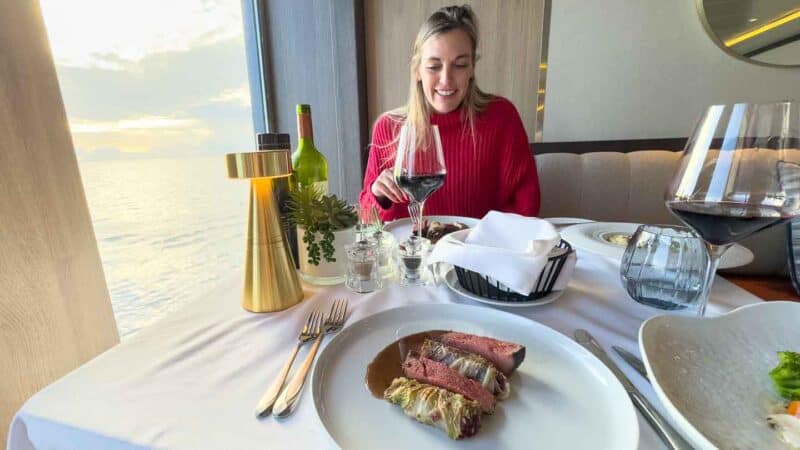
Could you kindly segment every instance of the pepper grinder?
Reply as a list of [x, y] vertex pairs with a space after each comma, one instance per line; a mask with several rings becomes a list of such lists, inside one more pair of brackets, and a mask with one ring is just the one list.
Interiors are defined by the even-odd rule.
[[280, 209], [281, 199], [288, 194], [292, 172], [291, 157], [288, 149], [268, 149], [262, 151], [226, 154], [226, 159], [229, 178], [250, 179], [250, 186], [248, 226], [242, 305], [244, 309], [254, 312], [271, 312], [285, 309], [299, 303], [303, 298], [303, 293], [282, 222]]

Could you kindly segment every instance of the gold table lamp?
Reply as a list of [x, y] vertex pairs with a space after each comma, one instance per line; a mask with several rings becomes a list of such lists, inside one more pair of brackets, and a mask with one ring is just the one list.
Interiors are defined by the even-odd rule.
[[292, 172], [289, 150], [280, 149], [243, 153], [226, 154], [228, 173], [229, 178], [251, 178], [250, 185], [248, 231], [242, 304], [245, 309], [254, 312], [268, 312], [282, 310], [299, 303], [303, 298], [303, 292], [282, 224], [280, 213], [280, 202], [282, 196], [288, 195], [290, 179]]

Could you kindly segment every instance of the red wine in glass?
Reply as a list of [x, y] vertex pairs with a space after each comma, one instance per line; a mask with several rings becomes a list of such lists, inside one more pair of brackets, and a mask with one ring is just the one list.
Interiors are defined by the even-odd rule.
[[708, 243], [720, 246], [731, 244], [741, 240], [757, 232], [792, 219], [794, 215], [785, 213], [780, 208], [769, 206], [759, 206], [742, 204], [731, 202], [675, 201], [667, 203], [668, 208], [682, 221], [689, 226]]
[[396, 181], [399, 187], [407, 193], [417, 202], [423, 202], [434, 192], [444, 184], [445, 174], [432, 174], [430, 175], [416, 175], [412, 176], [404, 175], [397, 177]]

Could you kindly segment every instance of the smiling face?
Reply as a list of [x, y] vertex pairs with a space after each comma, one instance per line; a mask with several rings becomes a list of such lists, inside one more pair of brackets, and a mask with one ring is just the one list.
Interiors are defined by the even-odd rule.
[[457, 109], [465, 98], [474, 71], [472, 43], [467, 33], [461, 29], [456, 29], [432, 36], [424, 44], [421, 49], [420, 65], [417, 71], [417, 81], [421, 82], [425, 98], [434, 111], [440, 114], [448, 113]]

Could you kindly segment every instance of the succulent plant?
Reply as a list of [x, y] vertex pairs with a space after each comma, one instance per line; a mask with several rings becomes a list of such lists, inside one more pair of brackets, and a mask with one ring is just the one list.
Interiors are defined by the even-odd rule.
[[[301, 185], [290, 193], [289, 210], [289, 217], [297, 225], [305, 229], [303, 241], [307, 247], [309, 264], [319, 265], [321, 257], [330, 262], [335, 262], [334, 253], [334, 232], [349, 228], [357, 224], [358, 218], [355, 208], [333, 195], [324, 195], [317, 187]], [[317, 242], [317, 234], [321, 237]]]

